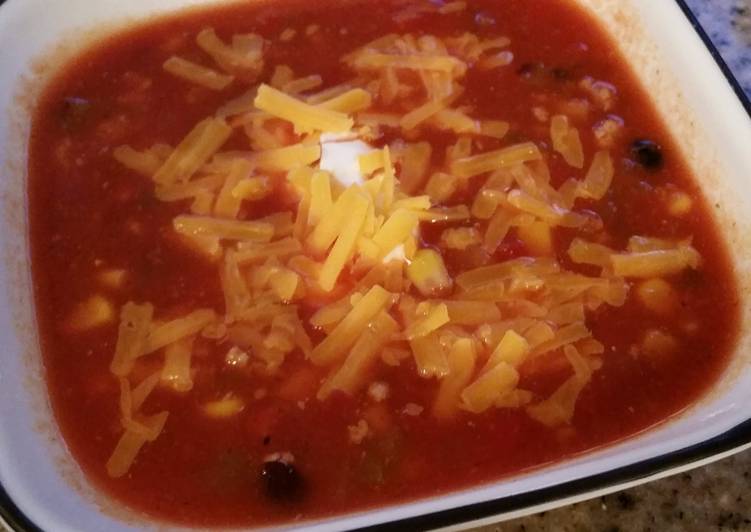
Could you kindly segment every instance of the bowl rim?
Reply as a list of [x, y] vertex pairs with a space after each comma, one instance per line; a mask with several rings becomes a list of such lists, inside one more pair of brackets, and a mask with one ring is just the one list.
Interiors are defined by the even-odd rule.
[[[381, 531], [424, 530], [450, 527], [464, 523], [468, 524], [493, 517], [542, 506], [566, 499], [582, 500], [601, 492], [611, 492], [657, 478], [704, 465], [739, 452], [751, 447], [751, 418], [723, 433], [693, 445], [605, 472], [544, 488], [431, 513], [379, 523], [356, 529], [364, 531], [377, 530]], [[687, 0], [674, 0], [712, 57], [748, 115], [751, 119], [751, 98], [745, 91], [719, 50], [688, 5]], [[4, 485], [0, 481], [0, 522], [13, 532], [44, 532], [34, 522], [32, 518], [24, 513], [9, 495]], [[0, 0], [0, 15], [3, 6], [10, 2]]]

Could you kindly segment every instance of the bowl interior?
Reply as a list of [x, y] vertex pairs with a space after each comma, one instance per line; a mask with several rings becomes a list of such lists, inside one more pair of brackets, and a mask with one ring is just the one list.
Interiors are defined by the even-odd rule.
[[[743, 207], [751, 203], [751, 189], [745, 175], [751, 164], [751, 120], [676, 3], [645, 0], [575, 0], [593, 12], [611, 34], [648, 91], [680, 145], [707, 198], [718, 207], [714, 213], [728, 243], [740, 289], [742, 333], [732, 362], [709, 394], [676, 419], [623, 442], [547, 468], [499, 482], [444, 496], [341, 517], [315, 524], [321, 530], [345, 529], [398, 519], [523, 493], [608, 471], [697, 444], [727, 431], [750, 417], [745, 406], [751, 402], [751, 327], [751, 274], [751, 210]], [[51, 3], [45, 0], [12, 0], [0, 8], [0, 45], [14, 52], [1, 63], [0, 94], [5, 119], [0, 122], [0, 140], [3, 146], [0, 212], [6, 222], [0, 230], [0, 248], [4, 253], [0, 266], [0, 334], [5, 348], [0, 354], [0, 425], [0, 481], [19, 508], [43, 530], [128, 530], [137, 527], [157, 527], [93, 491], [67, 453], [52, 416], [45, 389], [35, 325], [27, 244], [25, 175], [29, 112], [43, 79], [86, 42], [130, 20], [218, 0], [107, 1], [73, 0]]]

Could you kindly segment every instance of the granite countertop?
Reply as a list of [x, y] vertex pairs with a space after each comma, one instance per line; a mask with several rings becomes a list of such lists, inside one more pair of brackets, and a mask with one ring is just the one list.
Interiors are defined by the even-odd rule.
[[685, 0], [689, 6], [698, 17], [700, 22], [743, 87], [747, 95], [751, 95], [751, 0]]
[[[551, 511], [494, 525], [478, 528], [475, 532], [572, 532], [587, 531], [610, 532], [674, 532], [751, 531], [751, 450], [717, 463], [621, 492]], [[751, 96], [751, 0], [686, 0], [740, 82], [747, 95]]]

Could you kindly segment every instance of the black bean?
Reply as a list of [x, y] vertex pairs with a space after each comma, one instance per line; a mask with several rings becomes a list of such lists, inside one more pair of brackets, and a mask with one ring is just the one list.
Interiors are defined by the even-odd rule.
[[640, 139], [633, 142], [631, 146], [631, 150], [632, 154], [638, 163], [645, 168], [651, 170], [656, 170], [662, 167], [663, 161], [662, 147], [653, 141], [645, 139]]
[[543, 73], [545, 69], [545, 65], [543, 63], [535, 62], [523, 63], [518, 69], [517, 73], [521, 76], [525, 78], [531, 78], [539, 76]]
[[87, 99], [76, 97], [66, 97], [62, 103], [60, 113], [60, 118], [63, 128], [69, 131], [74, 130], [81, 126], [84, 122], [91, 108], [91, 102]]
[[280, 502], [291, 502], [299, 499], [302, 494], [303, 488], [303, 480], [294, 465], [279, 461], [270, 461], [264, 463], [261, 473], [261, 477], [263, 482], [266, 495], [271, 499]]
[[552, 73], [554, 78], [561, 81], [567, 81], [571, 76], [569, 70], [565, 68], [559, 67], [553, 69]]

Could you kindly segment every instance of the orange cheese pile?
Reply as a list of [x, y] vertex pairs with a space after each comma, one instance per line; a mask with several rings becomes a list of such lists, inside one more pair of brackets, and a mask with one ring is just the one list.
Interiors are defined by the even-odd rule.
[[[323, 401], [335, 391], [356, 395], [366, 388], [374, 365], [413, 366], [421, 377], [436, 381], [432, 416], [449, 420], [462, 410], [474, 415], [494, 408], [524, 408], [531, 417], [551, 427], [571, 422], [578, 395], [601, 364], [604, 347], [586, 326], [587, 314], [604, 305], [619, 306], [625, 303], [632, 278], [654, 279], [699, 266], [700, 257], [689, 241], [668, 242], [636, 237], [626, 250], [613, 250], [586, 238], [575, 239], [568, 252], [572, 262], [596, 267], [600, 273], [591, 277], [569, 271], [554, 258], [553, 235], [557, 227], [572, 228], [594, 237], [603, 225], [596, 215], [577, 210], [577, 199], [603, 199], [615, 175], [610, 153], [584, 154], [578, 132], [564, 114], [551, 118], [551, 146], [569, 163], [572, 178], [556, 189], [551, 183], [547, 163], [549, 155], [533, 142], [503, 143], [499, 149], [475, 152], [476, 139], [486, 137], [502, 142], [510, 124], [461, 102], [464, 78], [471, 69], [503, 68], [514, 59], [507, 37], [483, 40], [472, 34], [444, 37], [388, 34], [341, 58], [353, 73], [351, 82], [329, 87], [319, 76], [296, 77], [291, 68], [277, 64], [268, 83], [257, 83], [268, 43], [256, 35], [235, 35], [227, 45], [210, 28], [199, 33], [197, 43], [206, 54], [205, 66], [170, 57], [164, 67], [168, 73], [218, 92], [243, 82], [250, 88], [196, 125], [175, 148], [159, 144], [141, 151], [122, 145], [113, 156], [129, 169], [153, 180], [155, 197], [165, 202], [181, 202], [186, 210], [173, 220], [173, 231], [198, 253], [215, 264], [226, 303], [222, 312], [204, 308], [165, 322], [151, 304], [127, 303], [120, 311], [119, 338], [110, 371], [120, 380], [123, 434], [107, 466], [112, 476], [125, 474], [142, 445], [156, 438], [167, 420], [167, 411], [147, 416], [140, 407], [159, 383], [181, 394], [192, 388], [191, 349], [197, 335], [231, 344], [233, 361], [245, 358], [259, 375], [275, 375], [295, 350], [328, 373], [314, 395]], [[443, 130], [457, 139], [437, 167], [430, 143], [404, 140], [374, 149], [357, 160], [364, 183], [345, 187], [319, 166], [321, 135], [333, 133], [368, 142], [376, 142], [385, 127], [413, 140], [417, 131]], [[448, 223], [441, 240], [445, 248], [492, 255], [512, 231], [522, 240], [533, 256], [479, 266], [451, 277], [440, 251], [421, 245], [420, 223]], [[519, 386], [526, 366], [553, 354], [564, 360], [571, 373], [550, 397], [539, 397]], [[282, 193], [295, 198], [296, 207], [255, 218], [252, 205]], [[164, 370], [132, 384], [134, 366], [145, 356], [163, 356]], [[206, 415], [229, 418], [244, 408], [237, 396], [204, 405]], [[444, 205], [458, 189], [479, 176], [483, 185], [469, 205]], [[300, 308], [320, 300], [328, 301], [305, 323]], [[245, 151], [222, 151], [229, 138], [245, 138]], [[316, 345], [308, 333], [314, 327], [327, 333]], [[462, 10], [464, 2], [454, 2], [441, 9]]]

